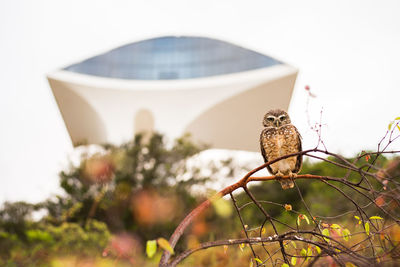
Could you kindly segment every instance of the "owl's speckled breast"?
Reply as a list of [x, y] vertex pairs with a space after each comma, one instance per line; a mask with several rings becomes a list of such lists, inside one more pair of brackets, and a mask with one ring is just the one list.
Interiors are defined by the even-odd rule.
[[[286, 125], [278, 128], [267, 128], [263, 136], [263, 146], [269, 161], [289, 154], [298, 152], [297, 146], [297, 142], [298, 136], [294, 126], [290, 125]], [[286, 159], [281, 160], [275, 163], [270, 166], [273, 172], [275, 173], [279, 170], [283, 173], [287, 173], [291, 170], [295, 170], [296, 161], [296, 157], [291, 157]]]

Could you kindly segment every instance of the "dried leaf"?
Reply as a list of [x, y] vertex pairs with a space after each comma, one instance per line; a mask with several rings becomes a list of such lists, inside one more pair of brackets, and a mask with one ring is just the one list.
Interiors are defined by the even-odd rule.
[[157, 241], [155, 240], [148, 240], [146, 244], [146, 253], [149, 258], [151, 258], [155, 255], [157, 248]]
[[173, 249], [167, 240], [163, 238], [158, 238], [157, 241], [158, 245], [163, 249], [169, 252], [173, 255], [174, 254], [174, 250]]
[[292, 205], [288, 204], [285, 204], [284, 207], [286, 211], [291, 211], [292, 209]]

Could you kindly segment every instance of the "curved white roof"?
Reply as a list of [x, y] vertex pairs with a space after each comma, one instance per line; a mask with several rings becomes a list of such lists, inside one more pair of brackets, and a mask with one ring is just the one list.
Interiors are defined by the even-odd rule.
[[73, 72], [97, 76], [112, 78], [138, 80], [168, 80], [187, 79], [205, 77], [228, 74], [274, 66], [282, 63], [268, 56], [223, 41], [202, 37], [181, 37], [167, 36], [137, 42], [122, 46], [100, 55], [90, 58], [78, 63], [69, 66], [63, 69]]
[[130, 140], [135, 133], [157, 131], [163, 133], [170, 138], [178, 137], [187, 132], [191, 133], [194, 140], [206, 143], [215, 148], [259, 151], [259, 134], [262, 128], [262, 118], [267, 110], [274, 108], [288, 109], [297, 73], [296, 68], [259, 53], [225, 42], [203, 37], [160, 37], [123, 46], [49, 74], [48, 79], [72, 141], [76, 144], [84, 140], [90, 143], [119, 143]]

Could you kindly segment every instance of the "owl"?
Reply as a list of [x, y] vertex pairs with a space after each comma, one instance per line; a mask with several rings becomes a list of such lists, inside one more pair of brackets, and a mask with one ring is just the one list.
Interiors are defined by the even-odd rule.
[[[301, 137], [296, 127], [292, 125], [289, 116], [285, 111], [279, 109], [275, 109], [267, 112], [264, 117], [263, 122], [264, 129], [261, 131], [260, 140], [261, 152], [265, 162], [267, 162], [286, 155], [302, 151]], [[283, 159], [268, 166], [267, 167], [268, 171], [273, 175], [277, 176], [283, 189], [294, 188], [294, 183], [292, 179], [296, 177], [301, 168], [302, 162], [302, 155], [298, 155]], [[278, 178], [284, 176], [288, 174], [291, 179], [280, 179]]]

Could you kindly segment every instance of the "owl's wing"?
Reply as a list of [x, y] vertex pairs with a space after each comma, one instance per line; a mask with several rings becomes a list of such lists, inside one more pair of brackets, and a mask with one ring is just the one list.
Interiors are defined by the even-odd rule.
[[[301, 140], [302, 138], [300, 134], [295, 126], [292, 127], [296, 130], [295, 131], [297, 136], [297, 149], [299, 152], [302, 151], [302, 142]], [[298, 155], [297, 158], [294, 172], [297, 173], [299, 172], [302, 166], [302, 155]]]
[[[265, 135], [266, 137], [266, 131], [267, 133], [268, 129], [263, 129], [263, 130], [260, 135], [260, 146], [262, 155], [264, 159], [265, 163], [269, 161], [265, 151], [264, 144], [263, 146]], [[272, 175], [273, 173], [271, 168], [268, 164], [268, 166], [266, 166], [268, 170]]]

